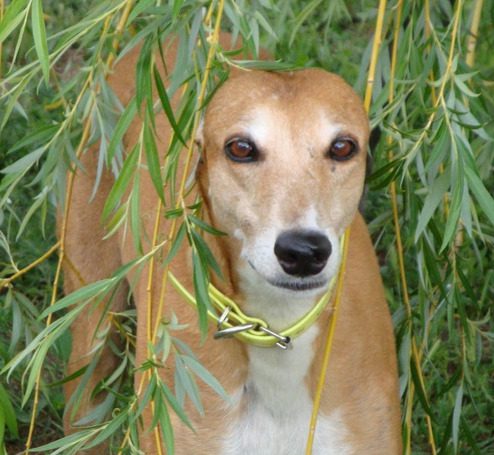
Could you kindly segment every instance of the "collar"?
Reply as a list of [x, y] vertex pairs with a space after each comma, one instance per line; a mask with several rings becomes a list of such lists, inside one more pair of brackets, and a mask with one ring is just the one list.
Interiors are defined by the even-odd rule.
[[[335, 283], [341, 271], [341, 265], [339, 270], [330, 281], [327, 290], [317, 302], [304, 316], [288, 327], [278, 332], [272, 330], [264, 320], [246, 315], [232, 299], [225, 295], [210, 283], [208, 290], [212, 308], [207, 310], [208, 318], [217, 325], [217, 332], [213, 335], [215, 339], [234, 337], [246, 343], [260, 347], [278, 347], [285, 350], [292, 347], [292, 340], [307, 330], [319, 317], [330, 301]], [[188, 303], [197, 308], [197, 302], [194, 296], [188, 292], [172, 273], [168, 272], [172, 284], [179, 293]], [[340, 243], [340, 250], [344, 251], [348, 235], [344, 234]]]

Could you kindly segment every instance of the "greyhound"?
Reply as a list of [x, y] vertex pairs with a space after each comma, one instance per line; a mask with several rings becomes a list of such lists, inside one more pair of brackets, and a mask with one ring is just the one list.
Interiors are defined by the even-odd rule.
[[[314, 443], [313, 454], [397, 455], [401, 453], [400, 419], [396, 356], [390, 315], [385, 300], [379, 268], [368, 231], [358, 208], [364, 185], [369, 125], [361, 100], [343, 79], [318, 68], [289, 72], [235, 71], [216, 93], [207, 107], [197, 141], [201, 155], [196, 171], [197, 190], [203, 201], [204, 220], [227, 235], [206, 238], [222, 271], [223, 280], [213, 276], [214, 285], [239, 305], [244, 313], [268, 322], [271, 332], [280, 332], [307, 314], [326, 291], [332, 278], [338, 274], [341, 262], [341, 242], [346, 228], [351, 228], [340, 312], [336, 325], [331, 362], [323, 392]], [[191, 347], [202, 364], [220, 381], [230, 398], [227, 402], [201, 385], [204, 415], [186, 404], [194, 431], [172, 415], [177, 455], [215, 454], [300, 455], [304, 452], [327, 326], [332, 316], [331, 302], [305, 331], [289, 342], [290, 349], [252, 345], [236, 338], [216, 341], [211, 334], [202, 342], [197, 326], [197, 314], [170, 285], [165, 290], [165, 317], [175, 315], [186, 328], [177, 334]], [[115, 179], [109, 171], [103, 174], [97, 194], [90, 200], [96, 176], [97, 154], [92, 149], [82, 157], [82, 170], [76, 173], [70, 214], [67, 222], [65, 288], [67, 292], [110, 275], [118, 267], [136, 258], [137, 252], [130, 236], [121, 230], [109, 239], [101, 220], [102, 207]], [[131, 291], [137, 312], [136, 365], [141, 365], [147, 357], [146, 321], [149, 317], [147, 302], [152, 302], [151, 317], [154, 326], [162, 283], [160, 274], [149, 284], [149, 265], [140, 274], [132, 273], [128, 280], [131, 286], [121, 285], [112, 301], [114, 312], [123, 308]], [[69, 374], [86, 365], [96, 338], [93, 328], [102, 326], [100, 320], [105, 301], [94, 310], [82, 312], [72, 327], [73, 347], [68, 369]], [[143, 249], [150, 247], [158, 198], [145, 166], [141, 167], [140, 202]], [[108, 82], [124, 106], [133, 95], [138, 51], [132, 52], [118, 64]], [[193, 290], [190, 250], [184, 246], [173, 260], [170, 270], [188, 290]], [[165, 443], [148, 431], [153, 411], [147, 409], [140, 438], [142, 451], [147, 455], [163, 453]], [[115, 362], [109, 349], [99, 362], [88, 389], [114, 370]], [[158, 142], [165, 150], [172, 132], [164, 114], [157, 117]], [[137, 119], [125, 135], [124, 144], [129, 149], [136, 141], [142, 124]], [[80, 402], [79, 415], [89, 412], [96, 403], [88, 392]], [[162, 370], [162, 378], [173, 385], [174, 367], [171, 361]], [[171, 221], [162, 219], [159, 238], [167, 237]], [[172, 45], [165, 55], [172, 69], [176, 51]], [[67, 396], [73, 395], [77, 380], [66, 385]], [[73, 431], [70, 419], [65, 420], [66, 431]], [[136, 373], [136, 388], [142, 379], [142, 373]]]

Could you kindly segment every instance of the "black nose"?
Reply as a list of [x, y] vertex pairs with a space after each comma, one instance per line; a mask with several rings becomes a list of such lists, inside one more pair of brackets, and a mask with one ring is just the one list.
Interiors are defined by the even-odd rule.
[[328, 238], [324, 235], [316, 231], [302, 230], [299, 231], [294, 230], [281, 233], [278, 237], [275, 244], [274, 251], [282, 268], [287, 274], [302, 277], [318, 274], [324, 268], [331, 253], [331, 244]]

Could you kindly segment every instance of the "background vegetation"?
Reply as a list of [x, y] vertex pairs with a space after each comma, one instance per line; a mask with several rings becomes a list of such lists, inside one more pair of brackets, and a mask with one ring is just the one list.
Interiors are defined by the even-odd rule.
[[[213, 45], [216, 25], [243, 36], [246, 48], [254, 55], [261, 44], [279, 60], [268, 67], [320, 66], [344, 76], [370, 103], [371, 124], [380, 128], [365, 211], [381, 262], [394, 321], [399, 354], [405, 454], [494, 454], [494, 326], [492, 315], [494, 296], [494, 188], [492, 139], [494, 132], [494, 4], [492, 0], [343, 1], [261, 0], [254, 1], [158, 0], [51, 1], [15, 0], [1, 4], [0, 167], [0, 278], [0, 452], [15, 453], [27, 446], [45, 453], [72, 453], [92, 438], [109, 438], [126, 453], [137, 453], [136, 424], [139, 411], [130, 382], [135, 367], [142, 367], [153, 377], [157, 365], [134, 366], [132, 352], [133, 313], [131, 308], [117, 319], [126, 341], [119, 373], [104, 384], [113, 398], [102, 407], [89, 428], [65, 439], [60, 428], [64, 405], [61, 387], [70, 346], [69, 324], [77, 309], [110, 291], [124, 273], [61, 300], [59, 266], [63, 253], [54, 235], [55, 206], [64, 207], [66, 171], [89, 144], [101, 139], [101, 165], [111, 166], [120, 177], [108, 205], [109, 224], [114, 227], [126, 224], [139, 236], [132, 196], [136, 183], [134, 171], [141, 154], [125, 160], [118, 142], [132, 116], [141, 115], [149, 126], [157, 109], [167, 110], [168, 97], [181, 86], [183, 100], [175, 117], [177, 137], [192, 135], [202, 104], [228, 70], [232, 56]], [[167, 195], [177, 153], [186, 153], [178, 139], [172, 143], [166, 168], [152, 176], [158, 192], [166, 195], [168, 215], [177, 218], [177, 236], [166, 245], [156, 245], [167, 253], [181, 239], [187, 238], [196, 254], [196, 291], [204, 307], [204, 286], [212, 263], [199, 236], [194, 209], [183, 208], [180, 194]], [[150, 386], [149, 398], [164, 405], [154, 424], [171, 441], [167, 412], [179, 412], [185, 395], [200, 406], [194, 387], [197, 377], [221, 392], [220, 387], [197, 365], [172, 393], [157, 380]], [[116, 60], [138, 42], [145, 42], [136, 72], [140, 88], [131, 108], [120, 107], [104, 81]], [[159, 87], [151, 55], [167, 35], [180, 37], [179, 64], [170, 91], [151, 93], [152, 81]], [[152, 357], [170, 361], [162, 340], [174, 346], [174, 362], [193, 366], [193, 355], [173, 337], [173, 325], [157, 329]], [[149, 161], [158, 159], [153, 137], [144, 137], [138, 148]], [[371, 60], [372, 54], [377, 58], [374, 78]], [[145, 251], [140, 261], [154, 260]], [[379, 53], [371, 52], [377, 36]], [[240, 62], [245, 66], [260, 66], [255, 62]], [[146, 106], [138, 114], [135, 105]]]

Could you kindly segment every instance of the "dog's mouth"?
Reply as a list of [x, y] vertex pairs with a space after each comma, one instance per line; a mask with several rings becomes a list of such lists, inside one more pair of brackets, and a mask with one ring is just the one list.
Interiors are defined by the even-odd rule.
[[254, 264], [250, 261], [248, 261], [249, 266], [267, 281], [266, 282], [275, 287], [281, 289], [298, 292], [310, 291], [319, 289], [324, 288], [327, 284], [327, 280], [320, 278], [295, 278], [287, 280], [288, 279], [271, 279], [266, 277], [257, 270]]
[[270, 284], [276, 287], [293, 291], [307, 291], [317, 289], [324, 287], [328, 282], [321, 280], [313, 281], [315, 280], [305, 281], [307, 280], [301, 281], [285, 281], [267, 280]]

